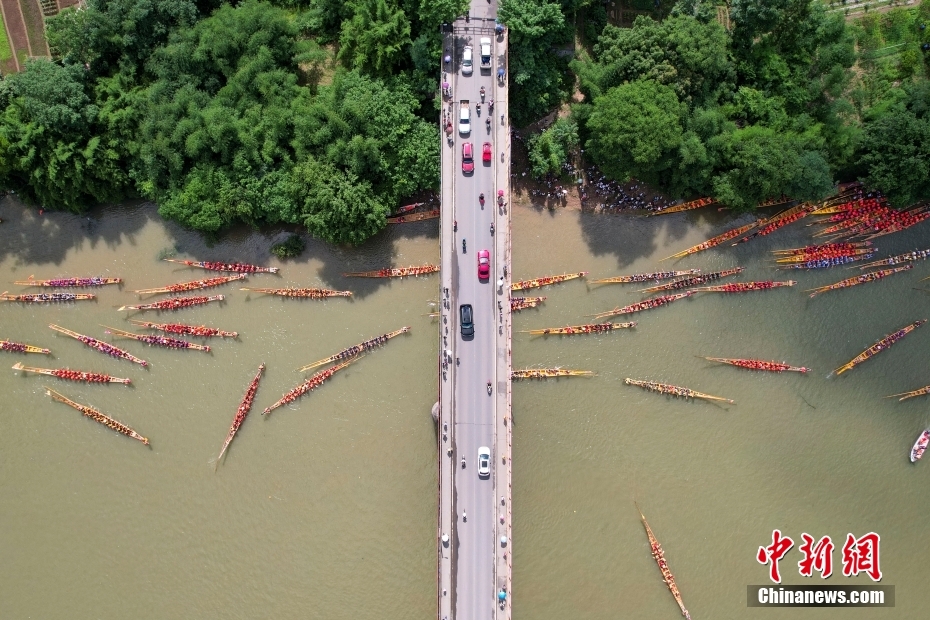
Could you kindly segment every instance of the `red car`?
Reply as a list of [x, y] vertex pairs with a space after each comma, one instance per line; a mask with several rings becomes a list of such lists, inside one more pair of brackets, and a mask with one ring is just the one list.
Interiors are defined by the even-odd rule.
[[490, 142], [484, 142], [483, 145], [483, 162], [491, 162], [492, 156], [492, 147]]
[[485, 280], [489, 279], [490, 267], [490, 255], [488, 250], [481, 250], [477, 253], [478, 265], [478, 279]]
[[463, 145], [463, 152], [462, 167], [463, 173], [471, 173], [474, 171], [473, 150], [473, 145], [469, 142], [465, 142]]

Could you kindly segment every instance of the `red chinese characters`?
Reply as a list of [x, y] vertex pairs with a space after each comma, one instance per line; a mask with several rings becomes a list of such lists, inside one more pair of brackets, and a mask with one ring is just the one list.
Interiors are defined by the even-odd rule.
[[783, 537], [779, 529], [773, 530], [771, 546], [759, 547], [756, 560], [763, 565], [770, 564], [770, 579], [775, 583], [781, 583], [781, 579], [778, 566], [778, 563], [793, 546], [795, 542], [788, 536]]
[[825, 536], [814, 544], [814, 538], [806, 533], [802, 534], [803, 543], [799, 548], [804, 557], [798, 564], [801, 576], [811, 577], [814, 569], [821, 573], [821, 578], [826, 579], [832, 575], [832, 554], [834, 547], [830, 536]]
[[879, 564], [879, 550], [880, 536], [873, 531], [857, 539], [851, 533], [847, 534], [847, 538], [842, 550], [843, 560], [843, 575], [848, 577], [857, 575], [861, 572], [866, 573], [873, 581], [877, 582], [881, 580], [882, 576]]

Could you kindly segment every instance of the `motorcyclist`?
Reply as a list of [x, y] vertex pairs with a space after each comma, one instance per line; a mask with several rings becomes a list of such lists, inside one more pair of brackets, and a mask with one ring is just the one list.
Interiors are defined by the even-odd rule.
[[485, 201], [485, 195], [482, 193], [480, 193], [479, 196], [479, 202], [482, 204], [480, 205], [484, 205]]
[[466, 241], [463, 237], [462, 243], [462, 247], [463, 253], [466, 253]]

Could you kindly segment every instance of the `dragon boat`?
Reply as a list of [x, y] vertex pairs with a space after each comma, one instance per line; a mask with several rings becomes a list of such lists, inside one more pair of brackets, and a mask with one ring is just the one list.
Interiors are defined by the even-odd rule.
[[630, 379], [626, 377], [625, 382], [628, 385], [634, 385], [650, 391], [673, 396], [687, 398], [726, 402], [730, 404], [736, 404], [733, 400], [726, 398], [709, 395], [687, 388], [650, 381]]
[[528, 280], [525, 280], [512, 283], [511, 290], [516, 291], [556, 284], [586, 276], [588, 272], [573, 273], [550, 276]]
[[681, 279], [667, 283], [643, 289], [637, 292], [646, 292], [650, 293], [671, 290], [676, 290], [698, 286], [710, 282], [741, 273], [744, 269], [742, 266], [729, 269]]
[[791, 208], [767, 220], [763, 226], [751, 234], [731, 245], [733, 246], [747, 242], [757, 237], [768, 235], [782, 228], [807, 216], [814, 210], [815, 206], [810, 203], [804, 203]]
[[260, 293], [291, 298], [320, 299], [339, 297], [348, 297], [352, 296], [352, 291], [340, 291], [318, 288], [240, 288], [240, 290]]
[[545, 296], [541, 297], [512, 297], [510, 300], [511, 312], [514, 312], [530, 308], [534, 308], [538, 306], [546, 300]]
[[837, 258], [811, 260], [801, 263], [801, 262], [779, 266], [778, 269], [783, 270], [811, 270], [835, 267], [870, 258], [874, 255], [872, 253], [859, 256], [835, 257]]
[[120, 337], [131, 339], [145, 343], [151, 346], [157, 346], [176, 349], [189, 349], [210, 352], [211, 348], [209, 346], [196, 344], [183, 340], [166, 336], [146, 334], [137, 334], [106, 326], [101, 326], [106, 328], [107, 332]]
[[627, 322], [623, 323], [610, 323], [588, 324], [555, 328], [546, 328], [521, 331], [520, 333], [528, 333], [534, 335], [576, 335], [583, 334], [604, 333], [616, 330], [632, 328], [636, 326], [636, 322]]
[[440, 272], [440, 266], [428, 264], [421, 266], [414, 266], [402, 268], [389, 268], [372, 271], [356, 272], [350, 272], [341, 274], [345, 277], [380, 278], [392, 278], [414, 276], [425, 275]]
[[79, 404], [54, 391], [46, 387], [46, 392], [52, 399], [65, 404], [79, 411], [84, 415], [106, 426], [119, 433], [137, 440], [148, 446], [150, 441], [145, 437], [141, 435], [128, 426], [112, 418], [89, 406]]
[[766, 290], [783, 287], [790, 287], [795, 285], [797, 281], [790, 280], [786, 281], [758, 281], [738, 283], [733, 283], [692, 289], [692, 292], [710, 292], [733, 293], [739, 293]]
[[85, 335], [80, 334], [50, 323], [49, 327], [58, 332], [73, 338], [81, 342], [87, 346], [102, 353], [136, 363], [144, 367], [149, 366], [148, 362], [110, 344]]
[[245, 394], [237, 410], [220, 453], [214, 463], [214, 471], [222, 458], [231, 442], [250, 411], [258, 388], [261, 377], [265, 368], [265, 364], [261, 363], [256, 374], [248, 386]]
[[51, 353], [50, 349], [38, 347], [26, 344], [13, 342], [8, 340], [0, 340], [0, 351], [4, 351], [18, 353], [29, 353], [50, 355]]
[[859, 267], [861, 269], [884, 266], [894, 266], [925, 259], [930, 257], [930, 249], [908, 252], [865, 264]]
[[197, 261], [179, 260], [166, 258], [165, 261], [213, 271], [231, 272], [247, 274], [260, 273], [277, 273], [280, 269], [276, 267], [264, 267], [247, 264], [235, 263], [228, 263], [205, 261]]
[[662, 261], [674, 258], [681, 258], [718, 246], [739, 236], [759, 226], [764, 223], [763, 218], [749, 224], [735, 228], [725, 232], [697, 245], [662, 259]]
[[289, 404], [308, 392], [312, 391], [321, 385], [338, 371], [343, 369], [360, 358], [354, 357], [317, 373], [286, 393], [275, 403], [264, 410], [262, 415], [270, 414], [274, 410], [282, 406]]
[[867, 248], [872, 246], [872, 242], [846, 242], [842, 243], [833, 243], [817, 245], [811, 245], [800, 248], [773, 250], [771, 253], [782, 256], [806, 256], [830, 250], [843, 251]]
[[778, 258], [776, 264], [785, 264], [802, 263], [810, 261], [828, 259], [853, 258], [867, 256], [871, 256], [878, 249], [869, 247], [845, 249], [831, 248], [829, 245], [820, 250]]
[[608, 278], [588, 281], [591, 284], [630, 283], [639, 283], [665, 280], [679, 277], [696, 275], [701, 273], [701, 269], [688, 269], [690, 270], [669, 271], [648, 273], [636, 274], [625, 276], [617, 276]]
[[90, 383], [118, 383], [127, 385], [131, 384], [131, 380], [127, 378], [123, 378], [113, 377], [107, 374], [73, 370], [65, 368], [57, 369], [51, 369], [31, 367], [25, 366], [21, 363], [17, 363], [12, 368], [20, 371], [50, 376], [65, 380]]
[[912, 463], [916, 463], [923, 455], [930, 441], [930, 427], [921, 433], [911, 450], [910, 455], [910, 459]]
[[606, 318], [622, 314], [628, 314], [650, 309], [657, 308], [666, 305], [683, 298], [689, 297], [693, 294], [694, 290], [689, 290], [684, 292], [671, 295], [665, 295], [656, 297], [639, 302], [620, 308], [616, 308], [610, 311], [600, 313], [592, 316], [598, 319]]
[[806, 291], [814, 291], [808, 296], [812, 298], [819, 294], [829, 291], [841, 289], [879, 280], [894, 274], [912, 269], [913, 265], [908, 264], [901, 267], [897, 267], [892, 269], [879, 270], [843, 280], [830, 285], [820, 287]]
[[700, 208], [714, 204], [718, 202], [716, 199], [709, 197], [704, 197], [677, 205], [674, 205], [649, 214], [648, 216], [656, 216], [692, 210]]
[[131, 310], [148, 311], [146, 310], [170, 311], [201, 305], [216, 301], [224, 301], [225, 295], [207, 296], [177, 297], [147, 304], [122, 306], [116, 311]]
[[237, 332], [226, 331], [204, 326], [194, 326], [182, 324], [163, 324], [134, 320], [130, 320], [131, 323], [143, 327], [170, 333], [203, 337], [212, 337], [235, 338], [239, 337]]
[[779, 372], [788, 371], [792, 372], [807, 373], [811, 369], [804, 367], [795, 367], [785, 363], [782, 363], [751, 359], [725, 358], [698, 356], [704, 359], [710, 361], [752, 370]]
[[637, 510], [641, 517], [650, 545], [651, 553], [659, 568], [663, 578], [662, 580], [667, 586], [686, 620], [691, 620], [690, 615], [684, 604], [679, 590], [674, 577], [665, 559], [664, 551], [661, 545], [657, 540], [645, 517], [637, 505]]
[[902, 328], [880, 340], [844, 365], [834, 370], [831, 374], [839, 375], [868, 360], [878, 353], [890, 347], [912, 331], [924, 324], [927, 320], [918, 320]]
[[88, 277], [72, 277], [41, 280], [37, 280], [31, 275], [27, 280], [15, 281], [14, 284], [25, 286], [59, 288], [74, 288], [95, 287], [107, 285], [120, 284], [123, 279], [116, 277], [104, 277], [100, 276]]
[[25, 303], [53, 303], [70, 302], [82, 300], [92, 300], [96, 299], [96, 295], [82, 293], [78, 294], [74, 293], [51, 293], [29, 294], [8, 294], [6, 291], [0, 295], [0, 301], [5, 301]]
[[912, 398], [926, 395], [930, 393], [930, 386], [924, 386], [924, 387], [911, 391], [903, 393], [891, 395], [884, 398], [900, 397], [899, 402]]
[[514, 370], [511, 373], [511, 380], [528, 379], [541, 379], [565, 377], [588, 376], [593, 376], [596, 374], [592, 371], [567, 369], [557, 368], [528, 369]]
[[174, 284], [162, 287], [136, 290], [130, 292], [140, 294], [153, 294], [186, 292], [219, 286], [234, 281], [242, 280], [248, 277], [248, 274], [235, 274], [235, 275], [206, 279]]
[[303, 372], [327, 364], [354, 357], [378, 347], [382, 346], [387, 343], [390, 339], [402, 334], [409, 333], [411, 328], [406, 326], [399, 329], [365, 341], [356, 345], [347, 348], [333, 355], [302, 367], [298, 369], [298, 372]]

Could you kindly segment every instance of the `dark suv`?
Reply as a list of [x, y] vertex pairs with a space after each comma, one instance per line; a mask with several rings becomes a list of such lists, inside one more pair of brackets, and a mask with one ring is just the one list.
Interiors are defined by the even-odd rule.
[[474, 336], [473, 310], [471, 304], [464, 304], [460, 306], [460, 327], [462, 338], [470, 338]]

